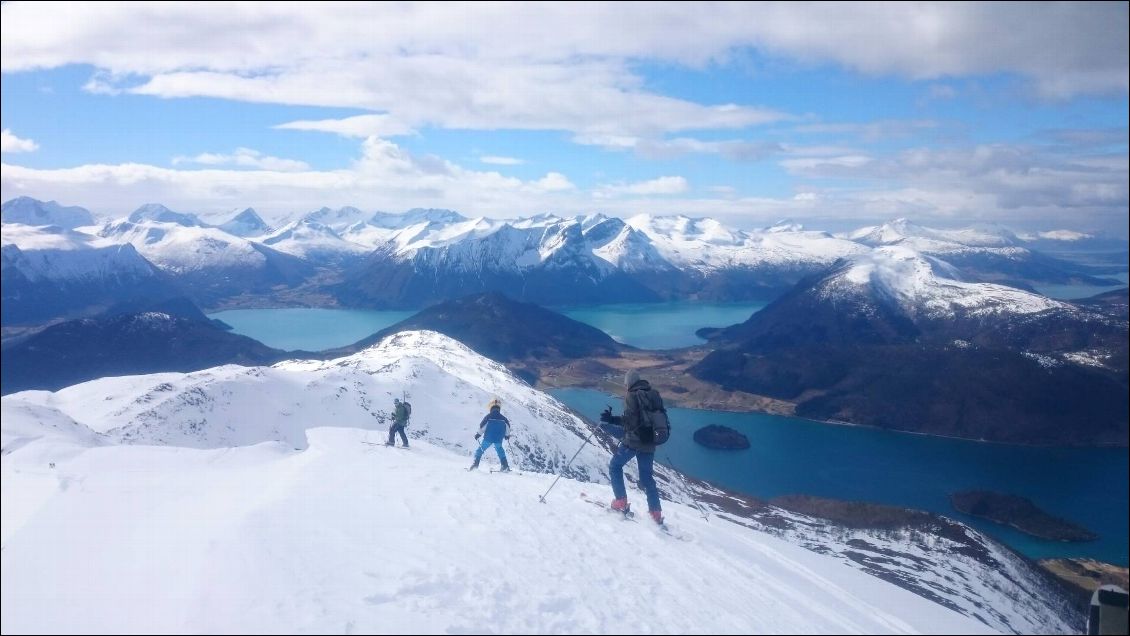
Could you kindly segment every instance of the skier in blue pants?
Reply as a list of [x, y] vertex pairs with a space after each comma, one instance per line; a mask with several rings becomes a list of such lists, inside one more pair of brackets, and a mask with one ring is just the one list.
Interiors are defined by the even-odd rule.
[[481, 420], [479, 432], [475, 436], [476, 441], [481, 438], [481, 443], [474, 456], [474, 461], [470, 468], [471, 471], [477, 468], [483, 454], [490, 446], [494, 446], [501, 463], [501, 472], [509, 472], [510, 470], [505, 452], [502, 445], [503, 440], [508, 440], [510, 436], [510, 424], [508, 419], [500, 413], [501, 404], [499, 398], [493, 398], [488, 405], [489, 413]]

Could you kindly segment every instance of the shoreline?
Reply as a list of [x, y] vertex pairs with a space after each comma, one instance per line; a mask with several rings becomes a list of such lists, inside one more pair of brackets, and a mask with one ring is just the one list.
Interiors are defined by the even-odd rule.
[[[1129, 447], [1114, 445], [1065, 445], [1007, 442], [888, 428], [870, 424], [838, 420], [825, 420], [799, 416], [795, 412], [785, 413], [774, 410], [751, 408], [728, 408], [723, 405], [715, 406], [699, 403], [693, 405], [685, 403], [677, 399], [667, 399], [667, 394], [661, 390], [667, 403], [673, 408], [703, 411], [715, 411], [739, 414], [754, 414], [787, 417], [823, 425], [868, 429], [892, 433], [981, 444], [1034, 448], [1101, 449], [1125, 449]], [[543, 382], [540, 377], [535, 388], [543, 391], [572, 388], [597, 391], [622, 400], [622, 392], [612, 391], [595, 383], [550, 384]], [[795, 409], [795, 403], [749, 394], [743, 394], [790, 405]]]

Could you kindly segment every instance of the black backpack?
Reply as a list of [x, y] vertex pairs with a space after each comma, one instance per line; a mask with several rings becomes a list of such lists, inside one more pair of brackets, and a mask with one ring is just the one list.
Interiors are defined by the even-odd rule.
[[670, 424], [667, 412], [657, 391], [651, 389], [637, 392], [638, 403], [640, 408], [640, 424], [636, 431], [636, 435], [643, 444], [663, 445], [670, 438]]
[[401, 401], [395, 411], [394, 416], [394, 421], [399, 424], [407, 425], [411, 412], [411, 405], [405, 401]]

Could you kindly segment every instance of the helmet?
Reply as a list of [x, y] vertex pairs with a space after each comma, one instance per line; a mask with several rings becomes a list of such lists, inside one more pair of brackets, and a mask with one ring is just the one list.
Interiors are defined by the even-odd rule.
[[492, 398], [488, 404], [488, 410], [492, 410], [495, 408], [501, 408], [501, 401], [496, 397]]
[[400, 404], [400, 399], [398, 398], [394, 398], [394, 404]]

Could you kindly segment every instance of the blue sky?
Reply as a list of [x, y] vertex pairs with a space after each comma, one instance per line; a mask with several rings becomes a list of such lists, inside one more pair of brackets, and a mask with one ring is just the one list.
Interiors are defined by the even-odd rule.
[[478, 4], [81, 5], [59, 7], [9, 1], [3, 5], [2, 198], [27, 194], [118, 216], [150, 200], [212, 216], [247, 204], [278, 220], [327, 204], [396, 211], [413, 207], [447, 207], [474, 215], [509, 217], [536, 213], [685, 214], [711, 216], [748, 228], [792, 217], [813, 228], [836, 229], [902, 216], [942, 226], [992, 220], [1022, 229], [1066, 228], [1127, 234], [1127, 3], [831, 4]]

